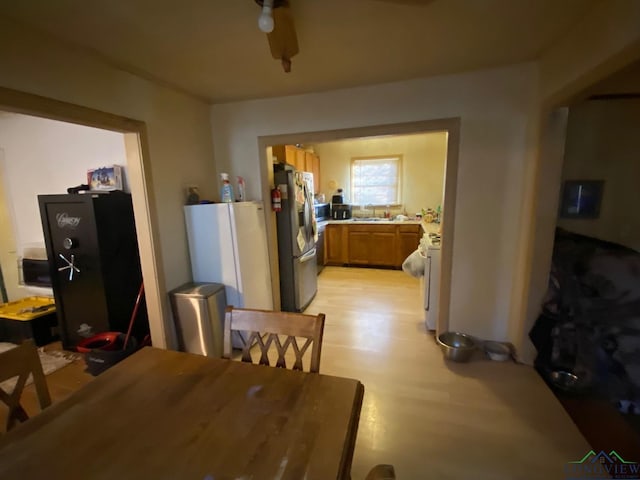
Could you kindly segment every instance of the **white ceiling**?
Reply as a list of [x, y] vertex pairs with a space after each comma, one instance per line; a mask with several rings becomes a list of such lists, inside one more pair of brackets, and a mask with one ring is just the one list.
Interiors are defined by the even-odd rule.
[[293, 58], [292, 72], [285, 75], [279, 62], [271, 58], [266, 37], [256, 26], [260, 8], [252, 0], [21, 0], [1, 3], [0, 13], [89, 50], [118, 67], [215, 102], [293, 94], [393, 81], [491, 67], [535, 59], [588, 11], [597, 0], [438, 0], [421, 2], [414, 0], [290, 0], [301, 52]]

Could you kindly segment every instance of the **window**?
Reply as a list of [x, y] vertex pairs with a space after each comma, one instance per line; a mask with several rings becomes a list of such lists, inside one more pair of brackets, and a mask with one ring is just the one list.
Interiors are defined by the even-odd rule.
[[401, 156], [387, 156], [383, 157], [353, 158], [351, 168], [351, 181], [352, 203], [359, 205], [391, 205], [400, 203], [400, 178]]

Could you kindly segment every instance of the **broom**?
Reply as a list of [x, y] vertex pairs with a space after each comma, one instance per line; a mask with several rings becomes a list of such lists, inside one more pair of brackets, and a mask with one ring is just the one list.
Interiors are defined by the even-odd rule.
[[131, 335], [132, 329], [139, 307], [142, 297], [144, 293], [144, 283], [142, 282], [137, 296], [131, 318], [129, 324], [128, 329], [122, 350], [126, 350], [129, 339]]

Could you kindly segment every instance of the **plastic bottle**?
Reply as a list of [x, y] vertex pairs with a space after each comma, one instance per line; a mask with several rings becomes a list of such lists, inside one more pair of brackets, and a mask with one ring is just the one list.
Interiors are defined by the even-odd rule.
[[243, 177], [238, 175], [237, 180], [237, 201], [242, 203], [245, 199], [245, 182]]
[[226, 173], [221, 173], [220, 176], [222, 185], [221, 186], [221, 203], [232, 203], [234, 199], [233, 192], [233, 188], [229, 180], [229, 175]]

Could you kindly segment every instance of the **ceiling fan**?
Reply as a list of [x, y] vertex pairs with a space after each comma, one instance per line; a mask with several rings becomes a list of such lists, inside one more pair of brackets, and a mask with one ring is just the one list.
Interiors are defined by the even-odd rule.
[[255, 2], [263, 8], [258, 19], [258, 25], [260, 29], [267, 34], [269, 45], [273, 58], [281, 60], [284, 71], [288, 73], [291, 71], [291, 58], [299, 52], [297, 37], [296, 32], [291, 13], [288, 0], [255, 0]]
[[[258, 21], [258, 25], [261, 31], [265, 32], [267, 35], [271, 53], [274, 59], [280, 59], [284, 70], [288, 74], [291, 70], [291, 58], [299, 52], [297, 36], [289, 4], [289, 0], [254, 0], [261, 7], [261, 11]], [[425, 5], [430, 3], [434, 0], [376, 0], [381, 2], [411, 5]]]

